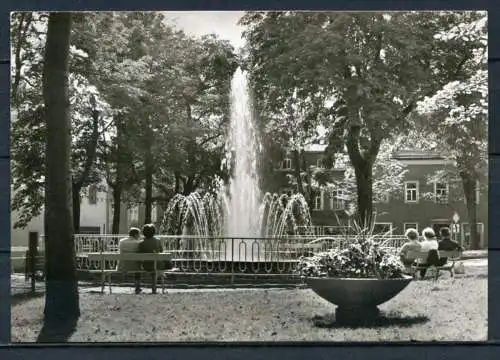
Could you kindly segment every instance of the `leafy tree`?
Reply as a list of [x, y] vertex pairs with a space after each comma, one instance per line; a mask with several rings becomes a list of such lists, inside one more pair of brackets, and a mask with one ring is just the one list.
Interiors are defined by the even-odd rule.
[[[476, 186], [487, 178], [487, 129], [488, 107], [487, 56], [487, 17], [485, 12], [458, 14], [456, 23], [449, 27], [438, 32], [434, 35], [439, 41], [461, 48], [467, 48], [467, 57], [463, 66], [466, 72], [465, 77], [449, 82], [436, 92], [419, 103], [418, 112], [423, 115], [424, 121], [419, 122], [420, 128], [424, 130], [433, 141], [429, 147], [434, 150], [446, 153], [448, 157], [457, 162], [456, 170], [461, 181], [467, 206], [468, 221], [471, 226], [471, 249], [479, 249], [479, 236], [477, 232], [477, 211]], [[447, 173], [443, 172], [437, 176]]]
[[11, 55], [14, 60], [11, 64], [12, 85], [11, 90], [12, 117], [11, 126], [11, 166], [13, 191], [12, 206], [13, 210], [17, 210], [19, 217], [14, 226], [23, 227], [35, 216], [39, 215], [44, 203], [43, 190], [45, 178], [45, 163], [41, 160], [45, 151], [45, 124], [41, 86], [42, 82], [42, 64], [47, 22], [48, 18], [46, 14], [34, 13], [16, 13], [12, 14], [11, 18], [13, 30], [11, 34]]
[[462, 78], [465, 72], [464, 65], [471, 49], [437, 41], [433, 37], [441, 29], [459, 21], [451, 12], [397, 12], [389, 14], [368, 12], [361, 13], [301, 12], [248, 12], [240, 22], [248, 27], [244, 34], [248, 42], [249, 64], [253, 78], [258, 105], [262, 113], [281, 114], [291, 99], [307, 113], [306, 121], [312, 124], [320, 118], [329, 131], [330, 152], [337, 152], [346, 146], [357, 184], [357, 204], [359, 221], [363, 226], [372, 223], [373, 167], [383, 141], [405, 133], [411, 126], [408, 116], [415, 108], [418, 101], [431, 94], [450, 81]]
[[143, 166], [146, 183], [145, 189], [146, 221], [148, 221], [151, 209], [153, 186], [167, 190], [169, 186], [157, 181], [172, 173], [175, 180], [175, 191], [182, 191], [185, 195], [193, 191], [198, 187], [210, 184], [213, 177], [220, 172], [220, 160], [224, 144], [221, 140], [228, 120], [228, 96], [231, 76], [235, 68], [231, 45], [210, 35], [199, 40], [186, 37], [182, 32], [174, 32], [167, 28], [154, 34], [157, 38], [148, 50], [151, 61], [150, 78], [144, 84], [148, 96], [144, 98], [144, 115], [140, 116], [141, 130], [140, 152], [143, 156]]
[[[46, 39], [47, 23], [47, 13], [14, 13], [12, 17], [13, 26], [23, 30], [12, 34], [13, 45], [12, 49], [16, 58], [12, 66], [13, 86], [11, 92], [13, 109], [12, 130], [12, 169], [14, 190], [13, 209], [19, 211], [20, 215], [15, 227], [25, 227], [34, 216], [40, 215], [44, 200], [44, 181], [46, 124], [43, 119], [44, 107], [42, 99], [42, 81], [43, 53]], [[82, 189], [90, 184], [99, 182], [98, 167], [95, 166], [97, 145], [109, 119], [109, 108], [97, 91], [89, 82], [85, 75], [88, 53], [71, 45], [70, 54], [69, 92], [71, 107], [71, 120], [74, 126], [72, 135], [73, 145], [72, 158], [73, 190], [73, 211], [74, 229], [78, 232], [80, 216], [80, 198]]]

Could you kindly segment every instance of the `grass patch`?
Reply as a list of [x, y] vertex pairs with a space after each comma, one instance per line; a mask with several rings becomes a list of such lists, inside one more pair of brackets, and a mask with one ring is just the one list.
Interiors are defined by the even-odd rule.
[[[338, 325], [335, 321], [335, 307], [314, 294], [310, 289], [282, 289], [208, 290], [170, 291], [164, 295], [103, 294], [81, 293], [80, 301], [82, 314], [75, 330], [69, 338], [69, 342], [192, 341], [430, 341], [434, 340], [449, 341], [487, 341], [487, 267], [467, 269], [467, 275], [458, 275], [453, 279], [446, 274], [436, 282], [430, 280], [413, 282], [395, 298], [380, 306], [383, 315], [379, 320], [365, 326], [351, 328]], [[44, 297], [21, 301], [12, 307], [12, 342], [35, 342], [42, 328]]]

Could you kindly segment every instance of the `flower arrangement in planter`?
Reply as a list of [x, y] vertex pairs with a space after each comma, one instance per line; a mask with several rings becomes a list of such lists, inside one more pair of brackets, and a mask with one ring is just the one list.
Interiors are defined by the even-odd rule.
[[384, 242], [377, 241], [371, 230], [369, 235], [364, 231], [360, 231], [351, 238], [351, 243], [344, 249], [333, 249], [310, 256], [300, 258], [296, 270], [317, 295], [338, 306], [336, 310], [336, 321], [341, 322], [354, 322], [365, 321], [379, 316], [378, 306], [394, 297], [408, 285], [412, 278], [404, 273], [404, 267], [396, 254], [386, 247]]
[[404, 278], [404, 267], [398, 257], [386, 249], [380, 244], [372, 240], [364, 240], [366, 241], [352, 243], [345, 249], [340, 250], [336, 249], [316, 254], [310, 257], [301, 257], [297, 266], [297, 270], [302, 276], [309, 277], [350, 278], [368, 278], [389, 279]]

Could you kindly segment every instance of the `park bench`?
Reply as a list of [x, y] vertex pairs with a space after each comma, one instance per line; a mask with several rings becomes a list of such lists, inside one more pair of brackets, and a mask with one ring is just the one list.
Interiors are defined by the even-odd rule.
[[[439, 258], [447, 258], [447, 262], [441, 266], [432, 266], [436, 269], [435, 280], [439, 277], [440, 270], [449, 271], [451, 276], [454, 277], [455, 263], [461, 258], [462, 252], [459, 250], [448, 251], [444, 250], [438, 250], [438, 254]], [[423, 265], [426, 261], [428, 256], [428, 251], [410, 251], [407, 255], [408, 258], [414, 258], [415, 260], [411, 267], [411, 271], [415, 279], [416, 278], [418, 271], [428, 267]]]
[[171, 253], [129, 253], [109, 252], [96, 252], [87, 254], [89, 262], [100, 262], [100, 269], [96, 270], [89, 270], [90, 273], [99, 273], [101, 276], [100, 283], [101, 281], [101, 293], [104, 293], [105, 284], [108, 283], [110, 293], [112, 292], [111, 283], [111, 274], [121, 274], [125, 275], [129, 273], [146, 273], [151, 274], [151, 271], [131, 269], [133, 270], [115, 268], [117, 269], [106, 269], [105, 266], [106, 262], [127, 261], [135, 261], [139, 262], [146, 261], [152, 261], [154, 265], [153, 272], [155, 275], [153, 279], [155, 288], [158, 277], [161, 279], [161, 285], [162, 293], [165, 293], [165, 273], [169, 271], [163, 269], [159, 269], [158, 263], [172, 260], [172, 256]]

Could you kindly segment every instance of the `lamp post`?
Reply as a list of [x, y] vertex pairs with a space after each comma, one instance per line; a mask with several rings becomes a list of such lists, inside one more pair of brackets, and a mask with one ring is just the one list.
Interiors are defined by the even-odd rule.
[[459, 241], [457, 241], [459, 230], [460, 232], [459, 223], [460, 217], [457, 212], [454, 212], [452, 219], [453, 221], [452, 230], [453, 236], [453, 240], [457, 242]]
[[345, 212], [348, 218], [348, 228], [346, 232], [346, 242], [348, 239], [348, 235], [350, 231], [351, 227], [351, 218], [352, 216], [355, 212], [355, 206], [353, 203], [349, 203], [346, 209], [345, 208]]

